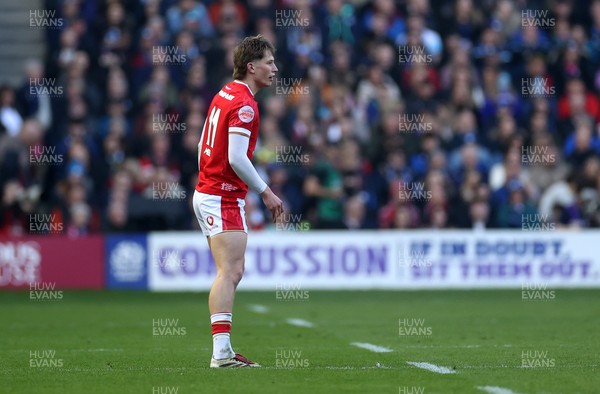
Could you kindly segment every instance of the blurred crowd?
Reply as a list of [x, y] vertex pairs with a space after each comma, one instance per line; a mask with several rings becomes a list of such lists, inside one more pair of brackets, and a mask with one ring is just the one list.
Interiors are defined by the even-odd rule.
[[[46, 29], [47, 56], [23, 65], [23, 81], [6, 81], [0, 88], [0, 234], [30, 234], [32, 213], [64, 225], [51, 228], [76, 237], [88, 233], [198, 229], [190, 204], [197, 179], [197, 145], [211, 98], [231, 79], [233, 47], [247, 35], [262, 34], [275, 44], [279, 71], [274, 86], [258, 94], [262, 130], [253, 161], [274, 192], [283, 198], [286, 209], [285, 222], [309, 224], [302, 229], [525, 228], [524, 223], [569, 228], [600, 227], [600, 1], [438, 0], [163, 0], [47, 0], [45, 6], [64, 22], [58, 28]], [[248, 226], [256, 230], [274, 228], [258, 195], [249, 192], [246, 205]]]

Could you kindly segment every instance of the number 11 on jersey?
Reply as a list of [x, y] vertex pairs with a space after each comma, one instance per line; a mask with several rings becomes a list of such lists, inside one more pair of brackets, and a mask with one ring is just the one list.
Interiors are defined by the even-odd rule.
[[[201, 139], [201, 144], [204, 139], [204, 134], [207, 130], [206, 140], [206, 144], [207, 146], [203, 153], [210, 157], [214, 145], [219, 118], [221, 109], [214, 106], [208, 118], [205, 122], [204, 126], [203, 135]], [[206, 128], [208, 124], [208, 131]]]

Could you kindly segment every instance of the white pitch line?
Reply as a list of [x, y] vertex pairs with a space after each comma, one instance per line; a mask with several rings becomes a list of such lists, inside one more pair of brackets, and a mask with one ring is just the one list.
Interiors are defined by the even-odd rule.
[[395, 368], [379, 365], [381, 366], [370, 366], [366, 367], [366, 366], [361, 367], [347, 366], [327, 366], [323, 367], [326, 369], [333, 370], [356, 370], [360, 369], [364, 370], [371, 369], [395, 369]]
[[[186, 371], [188, 370], [193, 371], [197, 369], [197, 368], [174, 367], [170, 368], [169, 367], [163, 368], [142, 368], [144, 367], [137, 368], [133, 367], [121, 368], [105, 367], [107, 368], [82, 368], [78, 367], [72, 368], [62, 368], [53, 368], [54, 371], [62, 373], [63, 372], [100, 372], [123, 371], [135, 371], [148, 372], [153, 371], [162, 372], [160, 371], [175, 372]], [[22, 369], [6, 369], [1, 372], [22, 371]]]
[[326, 366], [323, 368], [327, 369], [336, 370], [353, 370], [357, 369], [356, 367], [352, 366]]
[[477, 386], [477, 390], [478, 389], [490, 394], [519, 394], [509, 389], [495, 386]]
[[482, 346], [478, 345], [456, 345], [448, 346], [428, 345], [403, 345], [403, 347], [408, 348], [426, 349], [433, 348], [451, 348], [464, 349], [475, 348], [479, 348]]
[[[505, 365], [456, 365], [460, 369], [497, 369], [501, 368], [514, 369], [520, 369], [525, 368], [520, 365], [509, 365], [503, 364]], [[584, 364], [580, 365], [574, 364], [569, 365], [555, 365], [554, 369], [566, 369], [589, 368], [596, 368], [600, 365], [596, 364]]]
[[263, 314], [268, 313], [269, 309], [269, 308], [263, 305], [257, 304], [252, 304], [248, 306], [248, 308], [249, 310], [256, 313], [260, 313]]
[[393, 350], [388, 348], [368, 343], [356, 342], [354, 342], [350, 345], [356, 346], [360, 348], [366, 349], [377, 353], [384, 353], [393, 352]]
[[425, 362], [407, 362], [407, 364], [412, 365], [418, 368], [424, 369], [433, 372], [443, 374], [452, 374], [456, 373], [456, 371], [452, 369], [447, 367], [439, 366], [429, 363]]
[[287, 319], [286, 322], [291, 325], [302, 327], [306, 327], [310, 328], [314, 327], [314, 324], [308, 321], [302, 319], [294, 318], [289, 318], [291, 319]]

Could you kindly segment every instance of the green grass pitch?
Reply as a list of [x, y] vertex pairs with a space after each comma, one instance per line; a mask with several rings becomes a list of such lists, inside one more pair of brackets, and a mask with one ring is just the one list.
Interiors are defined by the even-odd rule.
[[[385, 393], [393, 394], [434, 393], [483, 393], [482, 387], [506, 393], [600, 393], [600, 290], [555, 290], [554, 299], [524, 300], [520, 289], [473, 291], [309, 291], [302, 300], [290, 300], [275, 292], [239, 292], [236, 299], [232, 340], [235, 350], [264, 365], [261, 369], [209, 370], [211, 342], [206, 293], [86, 292], [63, 292], [61, 300], [30, 300], [30, 292], [0, 293], [1, 316], [0, 333], [0, 392], [15, 393]], [[424, 362], [449, 369], [453, 373], [441, 374], [411, 365], [406, 362]], [[380, 353], [350, 345], [355, 342], [372, 344], [391, 351]], [[290, 325], [287, 319], [301, 319], [314, 325], [310, 327]]]

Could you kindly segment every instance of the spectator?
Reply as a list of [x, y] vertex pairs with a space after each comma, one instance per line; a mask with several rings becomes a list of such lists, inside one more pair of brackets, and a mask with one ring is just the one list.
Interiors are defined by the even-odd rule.
[[[25, 63], [25, 70], [26, 80], [17, 91], [16, 102], [16, 106], [23, 118], [36, 118], [40, 125], [45, 129], [49, 128], [53, 120], [50, 99], [45, 88], [43, 90], [44, 82], [44, 67], [40, 61], [31, 59]], [[41, 85], [42, 89], [35, 89]]]
[[111, 2], [107, 5], [100, 47], [100, 57], [99, 62], [102, 66], [107, 68], [116, 67], [120, 67], [124, 65], [130, 49], [131, 39], [130, 27], [123, 4], [119, 2]]
[[583, 118], [576, 124], [576, 128], [573, 134], [568, 137], [565, 144], [565, 156], [572, 165], [579, 167], [590, 157], [600, 154], [600, 138], [593, 133], [591, 120]]
[[70, 237], [81, 237], [86, 235], [89, 233], [89, 229], [91, 216], [90, 208], [84, 203], [78, 203], [71, 206], [70, 211], [70, 221], [67, 227], [66, 234]]
[[344, 207], [344, 218], [343, 220], [345, 228], [352, 230], [359, 230], [364, 228], [364, 221], [366, 212], [364, 203], [363, 198], [359, 195], [355, 195], [347, 200]]
[[169, 29], [172, 34], [176, 34], [185, 29], [193, 33], [196, 38], [202, 37], [206, 38], [210, 37], [214, 34], [213, 25], [206, 8], [203, 4], [194, 0], [178, 0], [176, 5], [171, 6], [167, 11], [166, 15]]
[[527, 221], [534, 223], [537, 222], [537, 219], [528, 219], [537, 217], [537, 212], [534, 205], [527, 197], [525, 191], [519, 181], [515, 180], [508, 183], [508, 199], [502, 204], [500, 206], [497, 213], [497, 223], [499, 227], [506, 228], [516, 228], [521, 229], [523, 228], [524, 218], [527, 217]]
[[0, 134], [5, 133], [11, 136], [14, 136], [18, 134], [23, 124], [23, 120], [21, 116], [15, 108], [15, 93], [13, 89], [6, 85], [0, 86]]
[[469, 227], [475, 230], [484, 230], [489, 227], [489, 220], [490, 212], [489, 203], [485, 200], [477, 199], [472, 201], [469, 207], [469, 220], [470, 222]]
[[327, 146], [324, 150], [324, 156], [314, 164], [311, 172], [304, 182], [303, 192], [306, 197], [314, 199], [314, 205], [316, 209], [318, 217], [315, 228], [342, 228], [342, 204], [340, 200], [343, 195], [343, 189], [342, 176], [339, 170], [340, 154], [339, 149], [334, 146]]
[[406, 189], [407, 182], [403, 181], [390, 183], [389, 192], [389, 202], [380, 210], [379, 217], [379, 227], [384, 229], [389, 228], [403, 228], [401, 229], [417, 228], [420, 224], [420, 214], [419, 210], [413, 201], [409, 198], [410, 194], [400, 192]]

